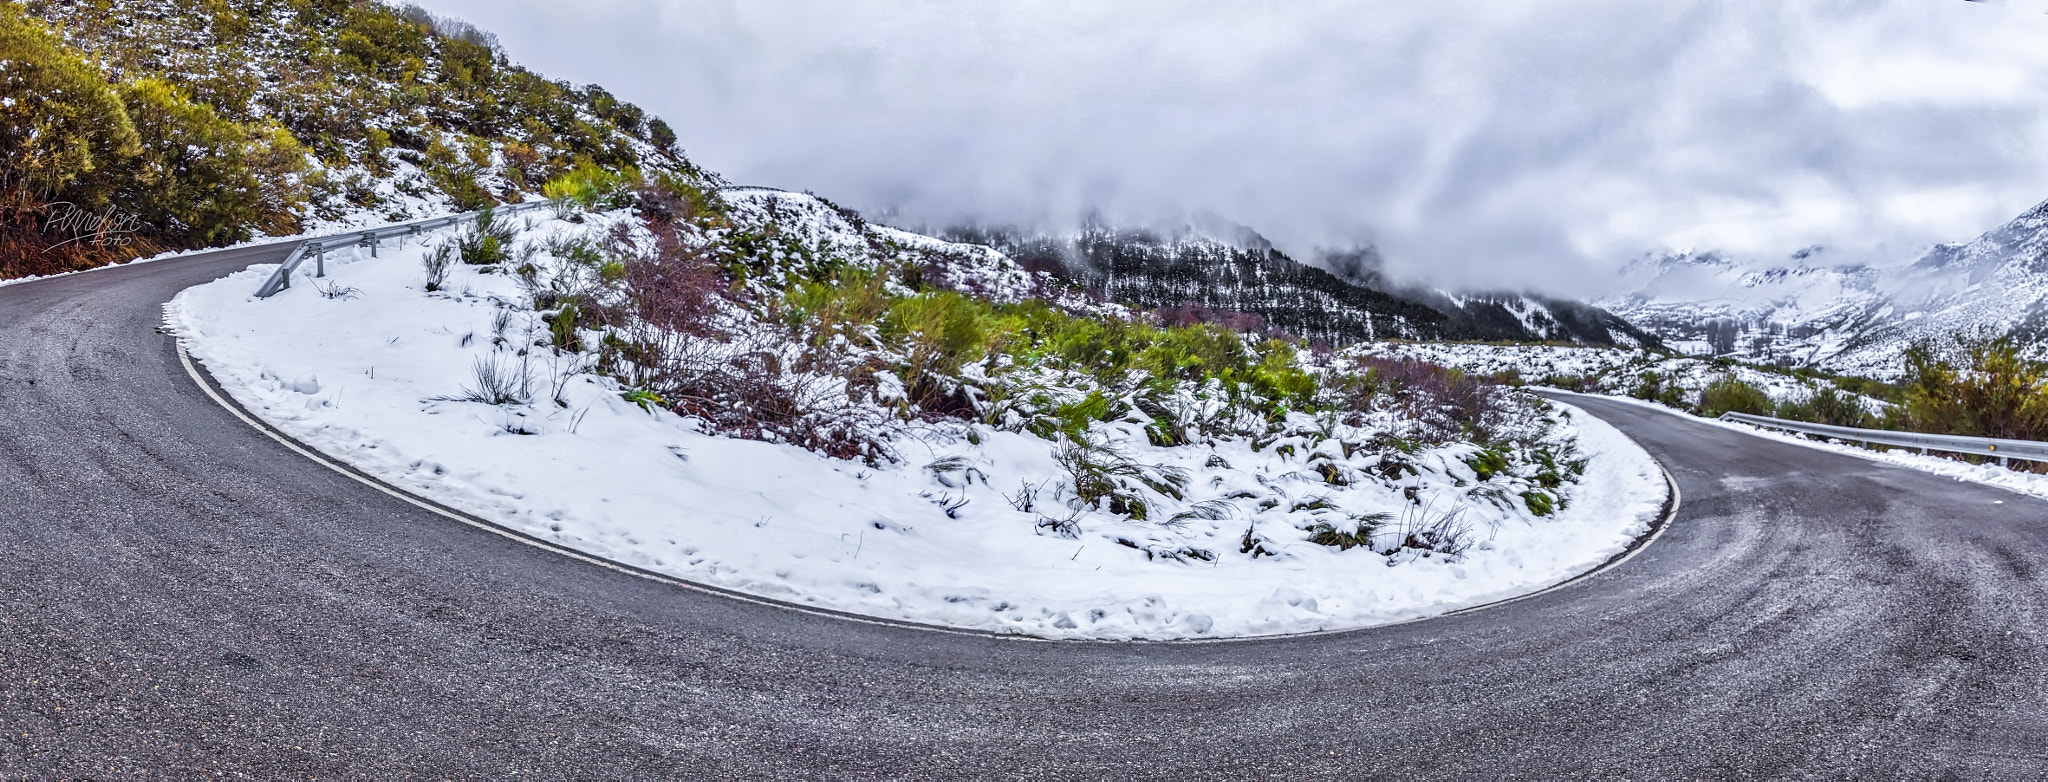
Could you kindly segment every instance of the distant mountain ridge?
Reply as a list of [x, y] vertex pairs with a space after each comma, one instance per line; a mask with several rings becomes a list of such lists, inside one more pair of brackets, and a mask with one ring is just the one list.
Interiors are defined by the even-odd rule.
[[2048, 340], [2048, 202], [1968, 242], [1936, 245], [1910, 264], [1893, 268], [1815, 263], [1825, 251], [1804, 252], [1789, 265], [1752, 267], [1717, 254], [1669, 254], [1644, 258], [1623, 271], [1638, 283], [1634, 292], [1595, 303], [1660, 336], [1676, 349], [1854, 373], [1884, 375], [1897, 371], [1903, 348], [1918, 339], [1940, 339], [1959, 332], [2010, 333], [2037, 347]]
[[1172, 308], [1192, 304], [1259, 315], [1271, 326], [1297, 337], [1340, 344], [1382, 339], [1556, 342], [1601, 346], [1658, 347], [1658, 338], [1595, 306], [1516, 293], [1455, 293], [1391, 285], [1380, 271], [1378, 254], [1370, 247], [1326, 255], [1318, 265], [1299, 262], [1250, 229], [1210, 220], [1206, 225], [1184, 224], [1169, 231], [1112, 227], [1093, 222], [1069, 234], [1028, 233], [1010, 229], [956, 228], [939, 233], [949, 239], [992, 246], [1032, 269], [1051, 269], [1118, 302], [1150, 308]]

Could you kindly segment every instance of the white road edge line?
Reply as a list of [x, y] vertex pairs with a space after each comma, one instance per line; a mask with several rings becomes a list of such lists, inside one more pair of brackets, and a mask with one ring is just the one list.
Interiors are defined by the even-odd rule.
[[180, 362], [190, 377], [210, 399], [236, 417], [288, 449], [338, 473], [392, 497], [442, 517], [549, 552], [631, 576], [708, 595], [826, 618], [884, 627], [999, 640], [1047, 643], [1141, 644], [1215, 644], [1281, 640], [1358, 633], [1477, 612], [1549, 594], [1614, 569], [1649, 548], [1674, 521], [1680, 504], [1679, 487], [1669, 472], [1659, 463], [1669, 493], [1665, 510], [1646, 538], [1640, 539], [1621, 555], [1595, 568], [1535, 592], [1442, 613], [1371, 626], [1285, 634], [1205, 639], [1177, 639], [1168, 641], [1088, 639], [1053, 639], [1020, 634], [1006, 634], [897, 621], [822, 609], [725, 590], [615, 562], [522, 533], [401, 490], [301, 444], [284, 433], [254, 417], [222, 394], [192, 360], [181, 336], [173, 339]]

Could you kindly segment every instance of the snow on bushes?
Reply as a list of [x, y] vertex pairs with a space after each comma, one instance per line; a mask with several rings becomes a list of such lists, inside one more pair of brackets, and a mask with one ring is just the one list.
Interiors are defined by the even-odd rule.
[[[625, 562], [759, 594], [894, 618], [1057, 637], [1166, 638], [1351, 627], [1433, 613], [1541, 588], [1599, 563], [1640, 534], [1663, 500], [1661, 479], [1645, 454], [1607, 427], [1472, 374], [1415, 360], [1323, 352], [1210, 321], [1168, 325], [1026, 272], [998, 253], [870, 225], [816, 197], [766, 191], [708, 192], [671, 180], [640, 189], [635, 210], [473, 226], [416, 250], [417, 261], [336, 259], [329, 269], [364, 293], [355, 300], [247, 299], [242, 275], [183, 293], [170, 310], [189, 346], [243, 403], [296, 436], [385, 478], [497, 521]], [[501, 240], [496, 262], [447, 264], [486, 234]], [[308, 394], [277, 378], [327, 377]]]

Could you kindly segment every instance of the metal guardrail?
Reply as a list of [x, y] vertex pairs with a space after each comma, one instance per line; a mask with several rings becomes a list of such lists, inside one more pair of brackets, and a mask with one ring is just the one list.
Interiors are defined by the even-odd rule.
[[2002, 464], [2011, 459], [2042, 462], [2048, 462], [2048, 443], [2032, 441], [1877, 430], [1825, 425], [1730, 412], [1720, 418], [1759, 426], [1864, 443], [1918, 449], [1923, 453], [1933, 451], [1984, 456], [1998, 458]]
[[[367, 230], [309, 239], [298, 245], [256, 293], [257, 298], [267, 298], [290, 287], [291, 274], [309, 257], [315, 260], [315, 277], [324, 277], [324, 257], [327, 250], [351, 247], [369, 247], [374, 258], [382, 241], [391, 237], [416, 235], [473, 220], [483, 212], [470, 212], [450, 216], [399, 223]], [[507, 215], [555, 205], [555, 200], [543, 200], [502, 205], [489, 210], [494, 216]]]

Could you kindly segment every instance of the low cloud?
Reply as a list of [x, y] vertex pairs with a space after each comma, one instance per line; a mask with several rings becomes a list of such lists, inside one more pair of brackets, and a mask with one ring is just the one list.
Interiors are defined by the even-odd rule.
[[422, 4], [498, 33], [512, 58], [553, 77], [598, 83], [670, 120], [693, 158], [739, 182], [810, 190], [905, 224], [982, 221], [1059, 227], [1091, 208], [1133, 224], [1209, 212], [1254, 227], [1291, 252], [1376, 242], [1396, 275], [1455, 286], [1526, 287], [1582, 295], [1611, 288], [1617, 267], [1648, 250], [1697, 248], [1771, 260], [1819, 244], [1831, 260], [1902, 261], [1933, 242], [1967, 239], [2048, 197], [2048, 15], [2026, 2], [1701, 0], [1469, 0], [1460, 3], [1003, 0], [969, 3], [838, 0], [429, 0]]

